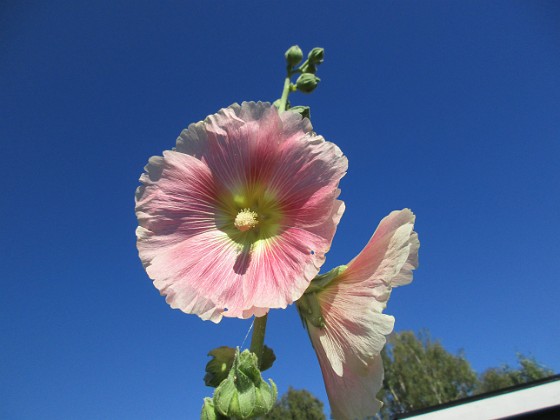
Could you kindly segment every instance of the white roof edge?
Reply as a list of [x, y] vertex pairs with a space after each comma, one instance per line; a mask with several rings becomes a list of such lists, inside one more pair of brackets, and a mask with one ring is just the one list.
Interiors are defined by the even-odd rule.
[[471, 401], [430, 412], [407, 417], [407, 419], [436, 420], [471, 419], [478, 420], [495, 419], [529, 412], [555, 406], [560, 404], [560, 379], [552, 382], [547, 382], [530, 387]]

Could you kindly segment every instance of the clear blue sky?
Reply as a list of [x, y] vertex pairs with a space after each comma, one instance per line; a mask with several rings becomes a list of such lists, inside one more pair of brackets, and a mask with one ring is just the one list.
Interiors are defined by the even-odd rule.
[[[0, 296], [0, 417], [4, 419], [197, 419], [203, 397], [213, 392], [202, 383], [207, 351], [219, 345], [241, 345], [251, 321], [225, 320], [219, 326], [169, 308], [146, 275], [135, 251], [134, 191], [147, 158], [173, 146], [181, 129], [232, 103], [247, 100], [276, 100], [282, 88], [285, 48], [297, 42], [307, 51], [316, 45], [326, 48], [326, 58], [318, 73], [323, 82], [312, 96], [293, 95], [293, 104], [311, 104], [315, 131], [339, 145], [349, 158], [349, 172], [340, 185], [347, 208], [325, 265], [326, 269], [348, 262], [365, 244], [380, 219], [394, 209], [409, 207], [416, 213], [421, 244], [420, 265], [412, 285], [394, 291], [386, 313], [396, 315], [396, 330], [428, 328], [452, 352], [463, 349], [476, 370], [515, 362], [515, 352], [528, 354], [558, 372], [560, 368], [559, 260], [560, 256], [560, 9], [558, 2], [530, 1], [267, 2], [257, 1], [3, 1], [0, 7], [0, 151], [3, 179], [0, 200], [0, 262], [2, 286]], [[290, 386], [308, 389], [326, 402], [319, 365], [294, 308], [270, 313], [267, 341], [279, 358], [265, 377], [273, 377], [282, 393]]]

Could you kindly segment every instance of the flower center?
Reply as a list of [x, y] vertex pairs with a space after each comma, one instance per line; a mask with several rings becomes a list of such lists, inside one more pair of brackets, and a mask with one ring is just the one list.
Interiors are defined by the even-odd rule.
[[237, 215], [234, 222], [235, 227], [240, 231], [244, 232], [249, 230], [255, 227], [258, 223], [257, 217], [258, 217], [257, 213], [246, 208], [240, 211]]

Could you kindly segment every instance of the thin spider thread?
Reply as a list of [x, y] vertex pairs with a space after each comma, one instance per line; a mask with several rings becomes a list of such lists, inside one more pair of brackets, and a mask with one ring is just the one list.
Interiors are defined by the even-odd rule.
[[252, 322], [250, 326], [241, 345], [240, 348], [243, 348], [246, 341], [250, 333], [253, 328], [254, 322], [254, 317]]

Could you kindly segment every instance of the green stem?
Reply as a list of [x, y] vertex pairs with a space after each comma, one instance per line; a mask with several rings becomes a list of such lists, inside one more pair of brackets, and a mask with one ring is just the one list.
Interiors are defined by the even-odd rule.
[[284, 112], [286, 109], [287, 104], [288, 96], [290, 92], [291, 83], [290, 79], [290, 75], [289, 73], [285, 80], [281, 98], [280, 101], [279, 108], [279, 112]]
[[256, 355], [258, 359], [259, 363], [259, 369], [262, 363], [262, 358], [264, 346], [264, 341], [266, 328], [267, 318], [268, 314], [261, 317], [255, 317], [253, 331], [250, 348], [250, 351]]

